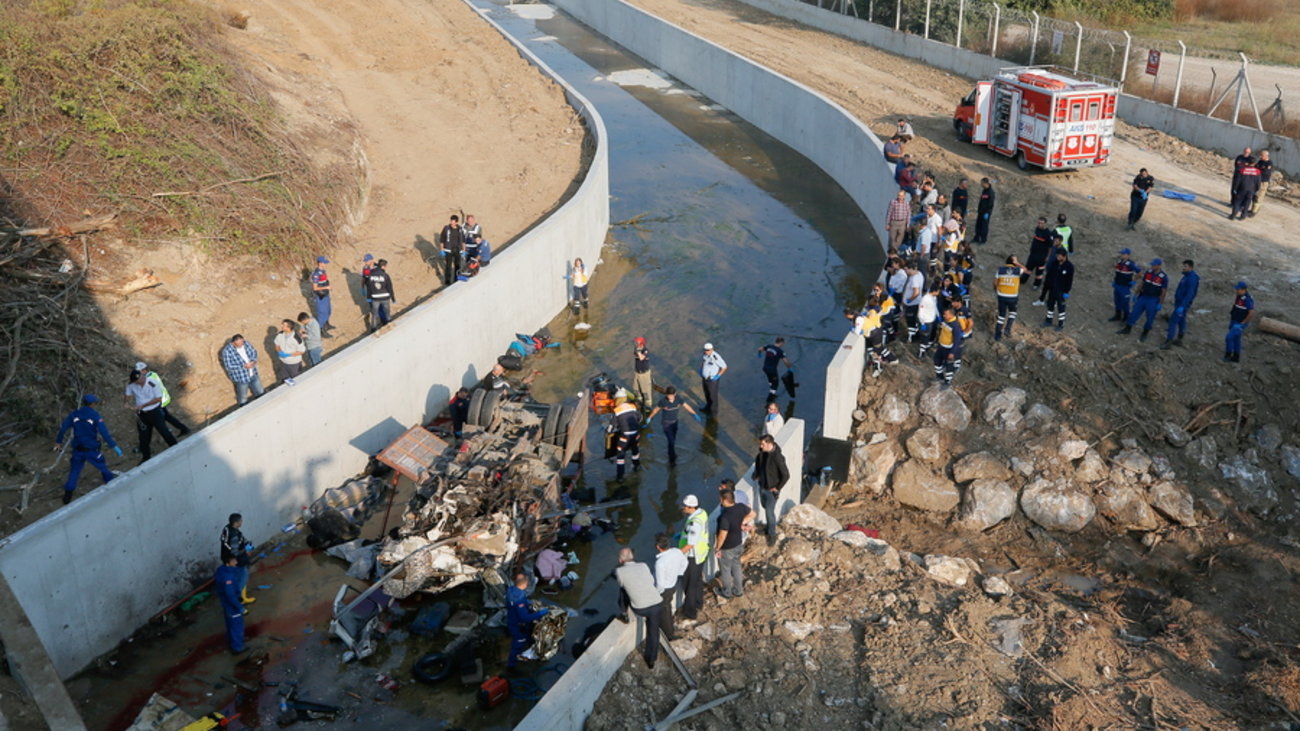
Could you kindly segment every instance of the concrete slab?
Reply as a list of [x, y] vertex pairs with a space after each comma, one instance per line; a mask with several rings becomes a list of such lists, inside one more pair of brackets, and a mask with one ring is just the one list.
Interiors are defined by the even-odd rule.
[[[50, 728], [62, 731], [84, 731], [85, 727], [41, 640], [6, 579], [0, 574], [0, 637], [11, 673], [37, 705]], [[8, 729], [7, 721], [0, 714], [0, 729]]]

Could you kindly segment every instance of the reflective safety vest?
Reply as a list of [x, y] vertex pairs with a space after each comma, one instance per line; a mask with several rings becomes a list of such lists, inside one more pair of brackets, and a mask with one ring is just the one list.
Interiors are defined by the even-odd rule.
[[1073, 253], [1073, 248], [1071, 244], [1072, 228], [1066, 225], [1061, 225], [1056, 227], [1056, 233], [1062, 237], [1062, 247], [1066, 249], [1066, 252]]
[[708, 520], [708, 513], [699, 507], [687, 518], [679, 545], [684, 551], [688, 545], [694, 545], [694, 552], [686, 554], [693, 558], [697, 564], [703, 564], [707, 559], [709, 549], [707, 524]]
[[956, 232], [950, 232], [943, 242], [944, 250], [950, 253], [958, 253], [962, 238], [960, 234]]
[[1004, 297], [1017, 297], [1019, 293], [1021, 283], [1020, 272], [1018, 268], [1010, 266], [1003, 266], [998, 269], [995, 278], [996, 295]]
[[887, 295], [880, 304], [880, 314], [882, 317], [887, 316], [893, 312], [896, 306], [894, 299]]
[[171, 398], [169, 393], [156, 371], [152, 371], [146, 376], [147, 380], [154, 382], [161, 393], [161, 400], [160, 405], [165, 408], [170, 404]]
[[949, 321], [941, 319], [938, 324], [937, 340], [940, 347], [951, 348], [955, 343], [954, 329], [961, 326], [955, 317], [953, 320]]
[[866, 337], [882, 326], [882, 314], [880, 310], [870, 308], [862, 318], [862, 335]]

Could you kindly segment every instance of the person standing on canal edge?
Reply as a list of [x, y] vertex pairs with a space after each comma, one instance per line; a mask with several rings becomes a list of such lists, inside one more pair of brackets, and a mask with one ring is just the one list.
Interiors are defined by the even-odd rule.
[[615, 570], [615, 577], [620, 589], [618, 600], [619, 611], [618, 619], [626, 623], [628, 619], [626, 612], [630, 608], [632, 612], [646, 621], [644, 656], [648, 669], [653, 669], [658, 655], [662, 615], [662, 596], [656, 587], [655, 581], [648, 566], [635, 560], [635, 555], [631, 548], [620, 548], [618, 556], [619, 565]]
[[709, 553], [708, 532], [708, 514], [700, 508], [698, 499], [694, 494], [685, 496], [682, 505], [682, 511], [685, 516], [685, 522], [678, 545], [688, 558], [688, 564], [684, 575], [683, 588], [684, 598], [682, 608], [683, 616], [688, 620], [695, 620], [703, 604], [703, 569]]
[[234, 386], [238, 406], [242, 406], [247, 402], [250, 390], [254, 397], [263, 395], [264, 391], [257, 368], [258, 362], [258, 353], [254, 346], [246, 341], [242, 334], [235, 334], [220, 352], [220, 359], [223, 368]]
[[459, 215], [452, 215], [448, 224], [444, 226], [439, 236], [439, 242], [443, 259], [443, 282], [446, 287], [456, 281], [456, 275], [462, 264], [462, 254], [464, 247], [464, 232], [460, 225]]
[[174, 446], [178, 441], [168, 428], [163, 415], [162, 406], [163, 394], [157, 383], [148, 379], [145, 374], [137, 370], [132, 370], [125, 393], [125, 399], [128, 407], [136, 413], [141, 463], [151, 458], [153, 434], [156, 430], [168, 446]]
[[323, 256], [317, 256], [317, 267], [313, 272], [310, 278], [311, 289], [315, 297], [315, 307], [316, 319], [323, 331], [329, 330], [332, 326], [328, 323], [332, 313], [331, 286], [326, 265], [331, 263], [329, 259]]
[[395, 293], [391, 279], [385, 270], [388, 261], [380, 259], [371, 266], [368, 274], [364, 276], [363, 281], [367, 300], [370, 304], [370, 328], [372, 332], [387, 324], [390, 320], [391, 308], [396, 306]]
[[68, 414], [65, 418], [56, 437], [55, 450], [61, 449], [66, 434], [71, 429], [72, 437], [69, 475], [64, 485], [63, 504], [70, 503], [85, 462], [89, 461], [100, 473], [105, 485], [116, 476], [108, 467], [101, 450], [101, 437], [119, 458], [123, 452], [111, 436], [102, 417], [92, 406], [100, 401], [95, 394], [86, 394], [82, 399], [82, 406]]
[[727, 371], [727, 365], [724, 359], [715, 351], [712, 343], [706, 343], [703, 347], [703, 353], [700, 371], [706, 402], [701, 411], [715, 415], [719, 406], [719, 381], [721, 377]]
[[754, 476], [756, 480], [761, 503], [765, 513], [767, 538], [769, 546], [775, 544], [777, 527], [777, 503], [781, 491], [789, 479], [790, 474], [782, 452], [771, 435], [763, 435], [759, 441], [759, 449], [754, 462]]
[[646, 338], [638, 336], [634, 340], [634, 389], [638, 403], [638, 408], [645, 412], [652, 408], [653, 400], [652, 372]]
[[241, 605], [238, 586], [240, 570], [236, 565], [236, 557], [226, 555], [214, 576], [214, 585], [219, 601], [226, 629], [226, 636], [230, 652], [237, 655], [245, 651], [244, 609]]
[[986, 177], [981, 179], [981, 190], [978, 201], [975, 234], [972, 243], [979, 244], [987, 244], [991, 215], [994, 209], [996, 194], [990, 179]]

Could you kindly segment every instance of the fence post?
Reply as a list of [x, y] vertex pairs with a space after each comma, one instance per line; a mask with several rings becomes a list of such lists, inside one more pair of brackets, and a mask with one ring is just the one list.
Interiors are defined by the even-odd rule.
[[1186, 54], [1186, 46], [1181, 40], [1177, 41], [1180, 48], [1180, 56], [1176, 74], [1175, 85], [1175, 89], [1173, 94], [1172, 107], [1178, 109], [1179, 98]]
[[900, 30], [901, 22], [901, 0], [896, 0], [896, 7], [894, 28], [895, 32]]
[[1081, 48], [1083, 37], [1083, 27], [1080, 22], [1076, 21], [1075, 23], [1078, 35], [1076, 45], [1076, 51], [1074, 61], [1073, 70], [1076, 74], [1079, 68], [1081, 52]]
[[1120, 71], [1119, 86], [1122, 94], [1127, 74], [1128, 60], [1130, 56], [1131, 42], [1131, 36], [1126, 29], [1123, 33], [1125, 37], [1125, 45], [1124, 56]]
[[924, 26], [924, 30], [923, 35], [925, 39], [929, 40], [929, 35], [931, 15], [931, 10], [932, 0], [926, 0]]
[[1232, 116], [1232, 122], [1234, 125], [1238, 124], [1239, 112], [1242, 100], [1243, 93], [1246, 82], [1246, 72], [1247, 60], [1244, 54], [1239, 52], [1242, 61], [1242, 65], [1236, 81], [1237, 85]]
[[1031, 11], [1034, 20], [1033, 25], [1031, 44], [1031, 51], [1028, 65], [1033, 66], [1035, 62], [1037, 41], [1038, 41], [1039, 21], [1040, 21], [1039, 14], [1035, 11]]
[[997, 49], [1000, 32], [1000, 6], [995, 2], [992, 4], [994, 8], [994, 13], [993, 34], [991, 51], [990, 55], [995, 58], [997, 57]]
[[957, 25], [957, 29], [955, 46], [960, 49], [963, 29], [965, 0], [959, 0], [959, 11]]
[[874, 22], [874, 4], [875, 0], [869, 0], [869, 7], [868, 22]]

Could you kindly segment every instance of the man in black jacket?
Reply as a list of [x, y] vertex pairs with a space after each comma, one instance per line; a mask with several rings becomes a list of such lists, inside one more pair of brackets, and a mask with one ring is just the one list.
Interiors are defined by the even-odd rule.
[[790, 477], [789, 471], [782, 453], [772, 436], [764, 434], [759, 441], [759, 450], [755, 459], [753, 472], [762, 505], [765, 511], [767, 536], [769, 545], [775, 545], [777, 524], [776, 507], [780, 492]]
[[[1030, 242], [1030, 250], [1025, 268], [1029, 272], [1034, 274], [1033, 289], [1040, 289], [1046, 266], [1051, 256], [1054, 231], [1048, 225], [1045, 217], [1039, 217]], [[1042, 304], [1042, 300], [1038, 300], [1033, 303], [1037, 306]]]
[[385, 270], [387, 263], [385, 259], [380, 259], [363, 278], [363, 284], [365, 291], [366, 297], [370, 304], [371, 314], [370, 323], [372, 332], [390, 321], [391, 308], [397, 304], [391, 279]]
[[459, 216], [452, 215], [448, 224], [444, 226], [439, 236], [439, 242], [443, 259], [443, 285], [449, 285], [456, 281], [456, 274], [460, 270], [465, 238], [464, 231], [460, 225]]
[[976, 244], [985, 244], [988, 240], [990, 219], [994, 209], [996, 194], [989, 178], [982, 178], [977, 210], [975, 233], [972, 242]]
[[1052, 261], [1047, 267], [1041, 298], [1047, 309], [1043, 327], [1050, 327], [1053, 322], [1053, 315], [1055, 311], [1055, 328], [1058, 332], [1063, 329], [1066, 313], [1066, 302], [1069, 297], [1074, 275], [1074, 265], [1069, 261], [1067, 251], [1062, 247], [1058, 247]]

